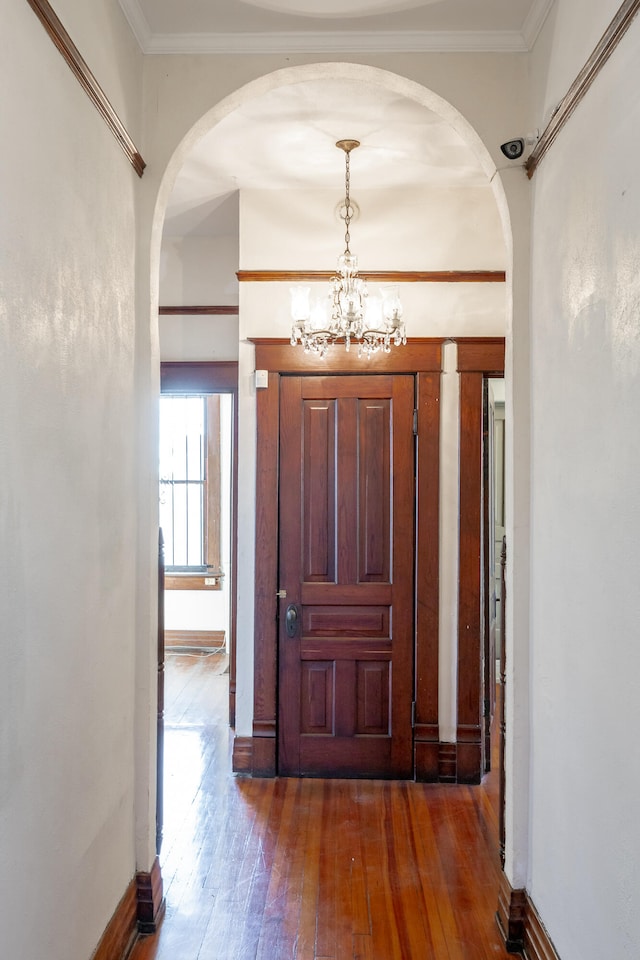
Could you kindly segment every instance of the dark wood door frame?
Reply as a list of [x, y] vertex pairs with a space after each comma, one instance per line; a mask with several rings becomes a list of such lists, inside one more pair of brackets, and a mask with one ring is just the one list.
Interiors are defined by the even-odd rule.
[[489, 534], [490, 529], [495, 530], [493, 506], [491, 500], [494, 493], [494, 483], [495, 465], [493, 439], [493, 422], [490, 409], [489, 394], [489, 378], [483, 378], [483, 407], [482, 502], [482, 600], [483, 634], [483, 772], [488, 773], [491, 769], [491, 728], [496, 706], [495, 623], [495, 605], [492, 601], [490, 589], [492, 574], [495, 578], [495, 567], [491, 570], [491, 559], [494, 551], [495, 535], [492, 543]]
[[486, 377], [504, 377], [505, 338], [466, 338], [458, 340], [458, 371], [460, 375], [460, 458], [459, 555], [457, 737], [457, 782], [480, 783], [483, 767], [483, 719], [484, 709], [482, 552], [483, 382]]
[[279, 384], [281, 375], [328, 374], [398, 373], [411, 374], [416, 378], [418, 436], [416, 462], [416, 525], [415, 694], [414, 756], [416, 776], [422, 780], [439, 780], [438, 667], [439, 585], [439, 483], [440, 383], [442, 360], [442, 339], [413, 339], [405, 347], [365, 360], [358, 358], [355, 350], [347, 354], [343, 346], [332, 348], [324, 361], [291, 346], [288, 340], [254, 339], [256, 351], [255, 368], [268, 371], [268, 387], [257, 391], [256, 538], [254, 656], [254, 704], [253, 737], [235, 737], [232, 769], [257, 776], [277, 775], [277, 656], [278, 526]]
[[157, 650], [157, 735], [156, 744], [157, 748], [156, 775], [156, 856], [160, 855], [163, 839], [164, 817], [164, 712], [165, 690], [165, 639], [164, 616], [164, 592], [165, 584], [164, 561], [164, 543], [162, 529], [158, 530], [158, 609]]
[[238, 402], [238, 363], [231, 361], [206, 361], [188, 362], [161, 362], [161, 392], [187, 394], [225, 393], [231, 394], [233, 399], [231, 509], [231, 544], [232, 590], [230, 599], [229, 650], [229, 724], [235, 727], [236, 679], [236, 629], [237, 607], [237, 494]]

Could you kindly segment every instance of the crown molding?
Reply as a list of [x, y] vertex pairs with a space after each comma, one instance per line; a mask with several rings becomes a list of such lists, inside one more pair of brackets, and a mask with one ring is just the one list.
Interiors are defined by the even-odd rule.
[[137, 41], [142, 52], [147, 54], [149, 45], [152, 39], [152, 31], [138, 0], [119, 0], [122, 10]]
[[[404, 31], [380, 33], [366, 32], [327, 31], [319, 33], [289, 32], [283, 33], [236, 33], [222, 34], [210, 33], [194, 34], [152, 35], [142, 50], [149, 54], [230, 54], [234, 55], [366, 53], [487, 52], [511, 53], [526, 52], [527, 48], [523, 35], [516, 31]], [[121, 3], [137, 2], [135, 0], [121, 0]]]
[[159, 55], [214, 54], [251, 55], [292, 53], [296, 54], [367, 53], [486, 52], [510, 53], [525, 52], [529, 49], [527, 37], [537, 34], [554, 0], [538, 0], [528, 19], [527, 33], [516, 31], [444, 31], [349, 32], [345, 31], [258, 33], [199, 33], [157, 34], [153, 33], [138, 0], [118, 0], [142, 53]]
[[535, 44], [547, 18], [556, 0], [535, 0], [523, 25], [522, 34], [527, 49], [531, 50]]

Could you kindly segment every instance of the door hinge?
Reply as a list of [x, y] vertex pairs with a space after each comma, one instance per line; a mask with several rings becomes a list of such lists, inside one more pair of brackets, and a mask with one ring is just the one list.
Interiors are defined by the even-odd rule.
[[418, 410], [414, 408], [413, 415], [413, 435], [416, 436], [418, 435]]
[[416, 701], [411, 702], [411, 727], [415, 729], [416, 721]]

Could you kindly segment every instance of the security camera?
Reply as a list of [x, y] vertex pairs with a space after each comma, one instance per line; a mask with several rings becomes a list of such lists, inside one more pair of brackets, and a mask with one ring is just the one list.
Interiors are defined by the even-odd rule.
[[500, 148], [505, 157], [506, 157], [510, 160], [516, 160], [522, 157], [525, 147], [525, 138], [518, 138], [506, 142], [500, 145]]
[[527, 149], [535, 147], [540, 137], [539, 131], [537, 128], [534, 132], [528, 133], [524, 136], [510, 140], [500, 145], [501, 151], [506, 158], [510, 160], [517, 160], [521, 158]]

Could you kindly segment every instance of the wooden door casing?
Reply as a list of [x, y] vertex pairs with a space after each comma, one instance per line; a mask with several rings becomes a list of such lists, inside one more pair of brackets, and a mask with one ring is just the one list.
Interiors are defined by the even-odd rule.
[[482, 576], [483, 532], [482, 515], [483, 385], [485, 377], [504, 377], [505, 342], [503, 338], [468, 338], [458, 341], [458, 370], [460, 374], [460, 455], [458, 639], [457, 756], [457, 781], [465, 783], [479, 783], [483, 772], [485, 743], [483, 735], [483, 722], [485, 691], [484, 658], [484, 630]]
[[232, 586], [230, 604], [228, 645], [229, 653], [229, 725], [235, 727], [236, 697], [236, 674], [237, 656], [236, 633], [237, 608], [237, 535], [238, 415], [238, 363], [234, 361], [162, 361], [161, 366], [161, 392], [168, 394], [230, 394], [233, 402], [232, 446], [231, 513], [231, 580]]
[[483, 771], [487, 774], [491, 769], [491, 729], [496, 707], [496, 599], [495, 576], [495, 468], [494, 441], [494, 406], [489, 394], [489, 380], [485, 378], [483, 385], [483, 447], [482, 494], [483, 504], [482, 527], [482, 596], [483, 616], [484, 724]]
[[[256, 532], [255, 543], [253, 721], [251, 736], [235, 736], [233, 748], [233, 771], [268, 777], [277, 774], [278, 710], [278, 620], [277, 616], [279, 516], [278, 505], [279, 443], [279, 400], [281, 379], [287, 375], [363, 374], [363, 362], [354, 350], [347, 353], [341, 344], [331, 348], [324, 360], [291, 348], [289, 339], [255, 339], [255, 368], [268, 371], [267, 387], [256, 391], [257, 440], [256, 459]], [[440, 387], [442, 363], [442, 338], [413, 338], [401, 349], [378, 354], [366, 362], [365, 372], [414, 375], [417, 383], [417, 415], [416, 542], [415, 707], [414, 752], [416, 779], [435, 782], [441, 777], [442, 753], [438, 728], [439, 521], [438, 504], [440, 433]]]
[[[461, 375], [460, 492], [460, 552], [458, 678], [458, 735], [454, 744], [439, 742], [438, 649], [439, 598], [438, 565], [439, 395], [442, 364], [442, 340], [438, 338], [414, 338], [402, 349], [375, 356], [366, 366], [368, 372], [416, 374], [418, 421], [416, 504], [416, 652], [414, 752], [416, 779], [426, 781], [479, 782], [482, 766], [481, 705], [482, 692], [480, 602], [460, 610], [461, 599], [478, 583], [481, 548], [480, 510], [475, 507], [481, 497], [481, 416], [482, 390], [475, 389], [477, 371], [486, 376], [504, 376], [504, 338], [458, 338], [458, 369]], [[251, 735], [235, 736], [233, 751], [233, 770], [258, 776], [274, 776], [277, 771], [278, 648], [277, 625], [278, 557], [278, 491], [279, 385], [283, 376], [294, 374], [317, 374], [320, 368], [329, 373], [361, 373], [364, 368], [355, 351], [347, 353], [342, 346], [333, 347], [321, 363], [312, 355], [291, 348], [288, 339], [255, 339], [255, 368], [268, 371], [268, 387], [257, 391], [256, 406], [258, 441], [256, 455], [256, 542], [254, 644], [253, 724]]]
[[[280, 591], [287, 594], [279, 599], [279, 773], [288, 775], [407, 777], [412, 775], [413, 621], [414, 444], [413, 439], [414, 377], [413, 376], [282, 377], [280, 395]], [[298, 615], [298, 634], [291, 638], [286, 632], [286, 610], [292, 605]]]

